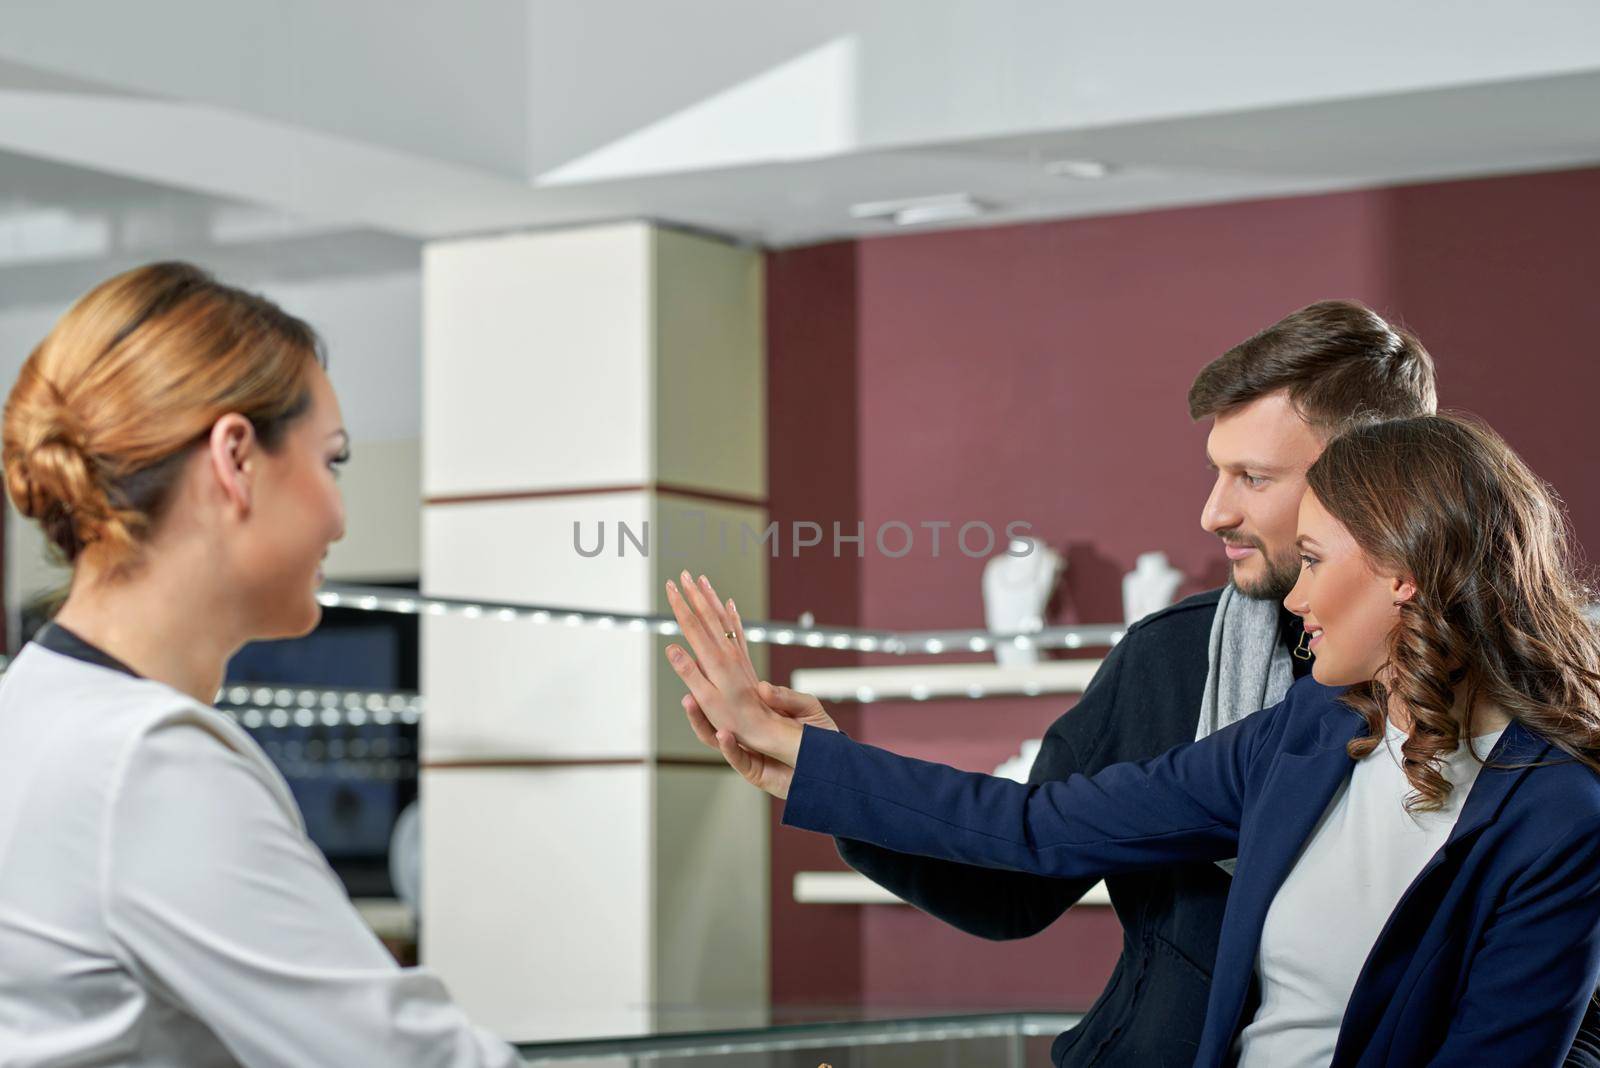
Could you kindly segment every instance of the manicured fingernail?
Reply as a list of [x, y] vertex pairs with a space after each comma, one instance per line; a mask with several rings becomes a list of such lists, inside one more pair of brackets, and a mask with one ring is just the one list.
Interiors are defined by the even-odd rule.
[[669, 648], [668, 654], [673, 663], [682, 663], [684, 659], [684, 652], [679, 648], [674, 646]]
[[700, 582], [705, 588], [710, 589], [711, 585], [708, 578], [705, 574], [700, 574]]
[[728, 606], [730, 611], [737, 612], [737, 609], [734, 601], [731, 597], [728, 601]]
[[685, 569], [681, 573], [680, 577], [686, 585], [692, 584], [692, 578], [689, 572]]
[[666, 587], [669, 592], [674, 594], [678, 593], [676, 585], [671, 579], [666, 582]]

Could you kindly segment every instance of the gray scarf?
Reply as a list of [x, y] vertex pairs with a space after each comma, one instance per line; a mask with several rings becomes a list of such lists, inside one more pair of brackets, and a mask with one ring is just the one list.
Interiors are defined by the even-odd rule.
[[[1280, 639], [1278, 602], [1245, 597], [1231, 584], [1222, 590], [1210, 634], [1208, 648], [1208, 671], [1196, 735], [1197, 741], [1251, 714], [1281, 701], [1294, 680], [1291, 655]], [[1237, 860], [1217, 861], [1231, 876]]]

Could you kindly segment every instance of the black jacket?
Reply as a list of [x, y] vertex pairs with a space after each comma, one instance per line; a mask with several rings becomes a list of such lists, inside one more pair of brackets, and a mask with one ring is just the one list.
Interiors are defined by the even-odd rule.
[[[1052, 1059], [1063, 1068], [1086, 1068], [1091, 1065], [1185, 1068], [1193, 1063], [1201, 1035], [1230, 876], [1210, 861], [1106, 878], [1109, 895], [1124, 930], [1123, 952], [1103, 993], [1077, 1026], [1057, 1038]], [[1074, 773], [1093, 774], [1116, 762], [1150, 759], [1194, 738], [1208, 669], [1209, 634], [1221, 590], [1196, 595], [1137, 623], [1111, 652], [1076, 706], [1049, 728], [1029, 780], [1064, 780]], [[1024, 938], [1045, 929], [1092, 886], [1095, 880], [1064, 880], [899, 854], [850, 839], [837, 839], [840, 854], [853, 868], [930, 914], [969, 933], [993, 940]], [[1568, 1063], [1600, 1068], [1600, 1022], [1592, 1006]], [[1301, 640], [1298, 618], [1282, 613], [1281, 638], [1291, 648]], [[1294, 660], [1297, 677], [1309, 672], [1308, 661]]]

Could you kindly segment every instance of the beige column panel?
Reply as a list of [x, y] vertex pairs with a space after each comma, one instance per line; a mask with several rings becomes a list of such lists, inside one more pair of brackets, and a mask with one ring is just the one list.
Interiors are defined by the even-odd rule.
[[[664, 581], [684, 568], [712, 574], [750, 619], [766, 617], [767, 557], [745, 550], [744, 527], [758, 536], [767, 523], [761, 260], [753, 251], [640, 223], [439, 243], [424, 255], [423, 583], [427, 593], [629, 613], [665, 613]], [[649, 1026], [654, 1004], [765, 1002], [767, 989], [767, 820], [765, 803], [692, 739], [680, 709], [681, 685], [661, 655], [668, 638], [621, 621], [607, 628], [502, 620], [492, 614], [424, 619], [422, 680], [429, 710], [423, 727], [423, 954], [472, 1014], [515, 1040]]]

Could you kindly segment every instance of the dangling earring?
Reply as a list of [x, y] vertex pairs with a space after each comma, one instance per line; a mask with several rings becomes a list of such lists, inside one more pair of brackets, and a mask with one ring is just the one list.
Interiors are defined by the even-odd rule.
[[1309, 649], [1306, 632], [1302, 631], [1300, 642], [1293, 651], [1293, 655], [1300, 660], [1307, 661], [1313, 659], [1313, 655]]

